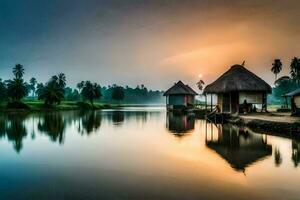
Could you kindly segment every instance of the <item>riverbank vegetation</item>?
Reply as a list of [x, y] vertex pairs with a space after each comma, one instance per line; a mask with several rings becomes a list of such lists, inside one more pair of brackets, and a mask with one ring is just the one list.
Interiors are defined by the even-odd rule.
[[25, 69], [22, 64], [17, 64], [12, 68], [13, 78], [9, 80], [4, 80], [0, 79], [0, 110], [13, 110], [17, 109], [28, 110], [47, 110], [51, 109], [60, 110], [89, 109], [93, 109], [112, 108], [117, 106], [121, 106], [133, 104], [149, 104], [147, 103], [159, 104], [163, 103], [163, 91], [155, 91], [149, 90], [143, 85], [132, 88], [128, 86], [124, 87], [115, 84], [107, 87], [101, 87], [99, 83], [93, 83], [90, 81], [82, 81], [77, 84], [76, 88], [67, 87], [67, 78], [65, 74], [61, 73], [57, 75], [53, 75], [46, 83], [42, 83], [33, 77], [27, 83], [24, 79]]
[[281, 62], [280, 59], [275, 59], [272, 65], [271, 71], [273, 72], [275, 76], [275, 80], [273, 90], [272, 88], [272, 93], [269, 97], [269, 103], [271, 104], [275, 104], [284, 106], [286, 104], [285, 100], [282, 96], [296, 89], [300, 88], [300, 60], [298, 57], [294, 57], [291, 61], [289, 68], [290, 75], [288, 76], [282, 76], [277, 79], [278, 74], [281, 72], [284, 67]]

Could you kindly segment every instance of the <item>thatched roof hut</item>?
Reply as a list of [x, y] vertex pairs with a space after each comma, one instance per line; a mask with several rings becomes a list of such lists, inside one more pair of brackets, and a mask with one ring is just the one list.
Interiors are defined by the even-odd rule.
[[[221, 111], [222, 112], [231, 113], [242, 112], [246, 109], [247, 111], [254, 106], [263, 110], [267, 110], [267, 94], [271, 93], [272, 89], [270, 85], [253, 73], [248, 70], [242, 65], [234, 65], [214, 82], [206, 86], [203, 93], [207, 96], [209, 93], [212, 97], [212, 93], [217, 95], [217, 104]], [[242, 109], [242, 105], [244, 106]]]
[[254, 92], [260, 91], [264, 92], [271, 93], [272, 90], [271, 86], [259, 77], [241, 65], [233, 65], [230, 69], [218, 78], [217, 80], [210, 84], [206, 86], [204, 90], [204, 94], [209, 93], [225, 93], [237, 91], [256, 91]]
[[300, 114], [300, 88], [298, 89], [297, 89], [282, 96], [285, 97], [286, 102], [286, 106], [288, 104], [287, 101], [287, 97], [290, 97], [291, 99], [291, 107], [292, 115], [295, 116], [299, 116]]
[[191, 88], [187, 85], [186, 85], [181, 81], [179, 81], [176, 83], [164, 93], [164, 96], [173, 95], [197, 95], [197, 93]]
[[179, 81], [176, 83], [164, 93], [164, 96], [166, 96], [166, 100], [167, 108], [170, 109], [174, 109], [178, 108], [180, 109], [194, 106], [195, 97], [197, 94], [192, 88], [185, 84], [181, 81]]

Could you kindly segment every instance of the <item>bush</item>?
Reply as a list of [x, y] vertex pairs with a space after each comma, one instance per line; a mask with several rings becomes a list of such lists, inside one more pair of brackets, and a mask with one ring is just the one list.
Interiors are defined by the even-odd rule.
[[8, 109], [30, 109], [28, 105], [22, 102], [14, 101], [16, 102], [9, 102], [6, 107]]
[[93, 109], [92, 105], [88, 104], [90, 103], [82, 102], [77, 102], [77, 106], [81, 109], [83, 110], [84, 109]]

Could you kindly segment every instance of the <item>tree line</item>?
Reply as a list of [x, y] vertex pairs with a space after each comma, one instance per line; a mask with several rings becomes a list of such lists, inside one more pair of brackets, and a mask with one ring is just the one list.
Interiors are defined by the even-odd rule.
[[25, 70], [23, 65], [17, 64], [12, 68], [13, 75], [12, 79], [4, 81], [0, 78], [0, 102], [8, 102], [7, 107], [22, 108], [27, 107], [21, 100], [26, 99], [40, 100], [43, 101], [45, 106], [49, 107], [59, 105], [63, 100], [72, 101], [78, 101], [89, 102], [93, 108], [95, 101], [109, 103], [147, 103], [150, 101], [162, 102], [162, 92], [149, 90], [143, 85], [132, 88], [127, 86], [123, 87], [115, 84], [107, 87], [102, 87], [97, 83], [89, 81], [82, 81], [78, 83], [75, 89], [67, 86], [67, 79], [65, 74], [61, 73], [57, 75], [53, 75], [46, 83], [38, 83], [34, 77], [27, 82], [24, 79]]
[[300, 58], [296, 57], [295, 57], [291, 60], [289, 68], [289, 76], [282, 76], [278, 78], [277, 78], [280, 73], [283, 69], [283, 65], [280, 59], [274, 59], [271, 70], [275, 76], [275, 80], [272, 94], [270, 100], [274, 103], [281, 103], [283, 102], [283, 98], [282, 96], [296, 89], [300, 88]]

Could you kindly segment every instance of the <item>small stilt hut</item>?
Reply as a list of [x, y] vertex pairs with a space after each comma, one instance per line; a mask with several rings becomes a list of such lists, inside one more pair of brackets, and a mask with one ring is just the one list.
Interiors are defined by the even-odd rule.
[[176, 83], [164, 93], [164, 96], [166, 96], [166, 101], [167, 109], [184, 109], [194, 107], [195, 99], [195, 97], [197, 94], [192, 88], [185, 84], [181, 81], [179, 81]]
[[[270, 85], [253, 73], [248, 70], [242, 65], [236, 65], [232, 66], [229, 70], [222, 75], [214, 82], [206, 86], [203, 93], [206, 95], [206, 103], [208, 95], [212, 96], [214, 93], [217, 97], [217, 104], [220, 112], [225, 113], [233, 113], [244, 112], [245, 105], [249, 105], [246, 107], [254, 107], [263, 110], [267, 111], [267, 94], [272, 92], [272, 90]], [[212, 105], [212, 99], [211, 102]]]
[[286, 99], [287, 102], [287, 97], [290, 97], [291, 99], [291, 107], [292, 115], [300, 115], [300, 88], [298, 89], [297, 89], [291, 92], [284, 95], [284, 96]]

